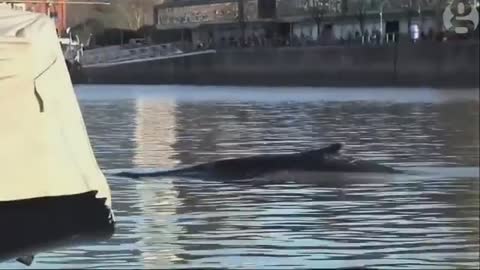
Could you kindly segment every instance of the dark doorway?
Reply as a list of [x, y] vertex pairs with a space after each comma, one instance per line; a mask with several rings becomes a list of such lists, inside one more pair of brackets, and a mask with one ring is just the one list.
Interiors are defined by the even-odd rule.
[[397, 34], [399, 33], [399, 21], [387, 21], [386, 24], [385, 31], [386, 33]]
[[321, 36], [321, 40], [325, 42], [333, 40], [334, 36], [333, 29], [333, 25], [331, 24], [325, 24], [322, 31]]
[[291, 28], [291, 27], [290, 23], [279, 23], [278, 26], [278, 32], [281, 37], [285, 39], [289, 38], [291, 33], [290, 34]]
[[258, 17], [262, 19], [271, 19], [276, 17], [276, 0], [258, 0]]

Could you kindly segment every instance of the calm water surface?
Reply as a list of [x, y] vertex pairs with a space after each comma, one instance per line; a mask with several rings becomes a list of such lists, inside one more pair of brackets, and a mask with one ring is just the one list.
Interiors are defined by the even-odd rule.
[[[117, 232], [112, 240], [94, 245], [77, 247], [39, 255], [32, 267], [59, 268], [196, 268], [202, 267], [287, 269], [367, 266], [382, 269], [479, 269], [479, 168], [479, 108], [478, 91], [443, 91], [427, 89], [326, 89], [288, 88], [266, 89], [163, 86], [159, 87], [123, 86], [80, 86], [77, 92], [91, 140], [100, 165], [106, 173], [121, 169], [165, 169], [223, 158], [239, 157], [263, 153], [285, 153], [319, 147], [332, 142], [345, 142], [345, 153], [377, 161], [414, 172], [412, 174], [368, 181], [330, 181], [326, 184], [310, 185], [291, 184], [258, 186], [241, 185], [175, 178], [133, 180], [109, 177], [117, 221]], [[12, 262], [0, 267], [17, 268], [22, 266]]]

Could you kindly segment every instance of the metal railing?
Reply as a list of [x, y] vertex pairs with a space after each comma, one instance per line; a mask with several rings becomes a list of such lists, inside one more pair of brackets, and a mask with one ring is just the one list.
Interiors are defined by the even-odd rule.
[[159, 44], [157, 45], [142, 45], [138, 46], [126, 45], [122, 46], [118, 45], [89, 50], [84, 51], [83, 55], [79, 62], [83, 65], [86, 65], [102, 63], [111, 63], [131, 60], [151, 58], [153, 57], [170, 56], [180, 54], [184, 52], [171, 44]]

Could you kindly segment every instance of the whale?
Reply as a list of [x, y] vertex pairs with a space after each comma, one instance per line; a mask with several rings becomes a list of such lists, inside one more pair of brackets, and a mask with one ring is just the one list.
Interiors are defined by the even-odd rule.
[[114, 176], [138, 179], [145, 177], [177, 177], [203, 179], [225, 181], [239, 181], [264, 177], [277, 178], [288, 176], [301, 175], [309, 175], [321, 173], [337, 174], [352, 173], [371, 173], [396, 174], [401, 172], [391, 167], [371, 161], [359, 159], [341, 154], [340, 151], [344, 145], [340, 143], [333, 143], [323, 148], [286, 154], [265, 154], [239, 158], [224, 159], [181, 168], [161, 171], [141, 172], [122, 171], [113, 174]]

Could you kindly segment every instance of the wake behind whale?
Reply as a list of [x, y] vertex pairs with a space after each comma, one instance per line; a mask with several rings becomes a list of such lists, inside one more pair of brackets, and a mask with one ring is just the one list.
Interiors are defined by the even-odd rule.
[[390, 174], [399, 173], [399, 171], [387, 166], [370, 161], [357, 159], [343, 155], [339, 152], [342, 148], [342, 144], [336, 143], [320, 149], [307, 151], [290, 154], [274, 154], [258, 155], [242, 158], [227, 159], [176, 169], [164, 171], [144, 172], [122, 172], [113, 174], [116, 176], [133, 178], [152, 177], [181, 177], [222, 181], [240, 182], [247, 179], [252, 179], [261, 178], [265, 179], [290, 180], [300, 179], [304, 176], [309, 175], [314, 175], [327, 174], [329, 177], [343, 175], [347, 173], [375, 173]]

